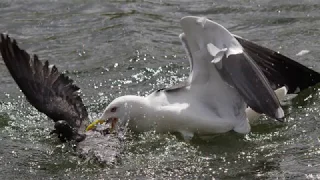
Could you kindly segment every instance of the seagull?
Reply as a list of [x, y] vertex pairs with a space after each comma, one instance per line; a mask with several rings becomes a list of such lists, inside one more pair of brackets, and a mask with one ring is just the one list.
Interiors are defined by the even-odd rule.
[[201, 136], [234, 131], [243, 134], [249, 133], [251, 129], [250, 122], [263, 114], [282, 122], [285, 115], [279, 101], [283, 99], [286, 94], [298, 86], [289, 75], [300, 74], [291, 70], [295, 69], [310, 73], [314, 76], [311, 82], [319, 82], [319, 74], [308, 69], [271, 50], [261, 47], [232, 34], [225, 28], [219, 24], [203, 17], [188, 16], [181, 19], [183, 33], [179, 36], [188, 56], [191, 71], [186, 81], [175, 86], [158, 90], [144, 97], [132, 95], [118, 97], [107, 106], [100, 119], [95, 121], [87, 127], [87, 130], [93, 129], [99, 123], [110, 123], [112, 128], [127, 126], [131, 131], [141, 132], [153, 130], [160, 133], [171, 132], [180, 133], [185, 140], [191, 140], [195, 134]]
[[[133, 131], [142, 132], [153, 130], [160, 133], [170, 132], [175, 133], [180, 133], [184, 139], [189, 140], [196, 134], [201, 135], [208, 135], [233, 131], [244, 134], [250, 132], [250, 121], [263, 114], [282, 122], [285, 114], [279, 102], [288, 93], [298, 93], [297, 90], [303, 90], [320, 82], [320, 74], [279, 53], [232, 34], [221, 25], [206, 18], [190, 16], [182, 18], [181, 23], [183, 33], [179, 36], [187, 54], [190, 64], [190, 75], [185, 81], [170, 87], [159, 89], [146, 96], [127, 95], [114, 99], [106, 108], [99, 119], [89, 125], [88, 112], [78, 92], [80, 88], [74, 84], [72, 79], [58, 71], [56, 67], [50, 65], [48, 61], [42, 62], [37, 55], [30, 56], [27, 52], [19, 47], [17, 42], [7, 35], [1, 34], [0, 51], [4, 62], [11, 75], [31, 105], [54, 121], [54, 129], [52, 133], [57, 134], [61, 141], [74, 141], [80, 144], [85, 142], [92, 145], [84, 148], [87, 153], [91, 147], [96, 141], [100, 148], [96, 150], [101, 152], [101, 147], [108, 147], [109, 137], [110, 131], [116, 131], [124, 126]], [[108, 124], [112, 128], [104, 131], [103, 135], [97, 135], [97, 126], [101, 123]], [[99, 158], [105, 156], [98, 153]]]

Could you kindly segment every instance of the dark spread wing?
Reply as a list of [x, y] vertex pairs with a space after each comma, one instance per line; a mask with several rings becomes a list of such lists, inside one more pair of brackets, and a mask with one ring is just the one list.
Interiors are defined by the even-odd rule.
[[281, 54], [267, 48], [261, 46], [235, 35], [235, 37], [243, 47], [245, 52], [252, 58], [262, 71], [274, 90], [285, 85], [288, 89], [288, 93], [293, 93], [298, 90], [302, 90], [314, 85], [320, 82], [320, 74]]
[[47, 60], [44, 65], [35, 54], [32, 59], [27, 52], [19, 48], [15, 40], [12, 41], [8, 36], [1, 35], [1, 39], [0, 48], [3, 59], [10, 73], [17, 84], [28, 100], [36, 109], [45, 114], [56, 122], [60, 120], [64, 120], [72, 127], [77, 129], [80, 127], [83, 120], [87, 119], [88, 113], [78, 93], [79, 87], [73, 84], [73, 80], [62, 74], [58, 70], [54, 65], [51, 69]]
[[263, 75], [263, 74], [259, 68], [254, 62], [250, 56], [249, 56], [245, 52], [238, 54], [232, 54], [227, 57], [225, 54], [221, 61], [222, 65], [217, 65], [217, 69], [222, 77], [226, 81], [231, 85], [235, 87], [244, 99], [247, 104], [254, 110], [259, 113], [264, 113], [269, 116], [278, 119], [284, 116], [282, 109], [280, 108], [280, 104], [275, 94], [272, 89], [268, 83], [267, 79]]

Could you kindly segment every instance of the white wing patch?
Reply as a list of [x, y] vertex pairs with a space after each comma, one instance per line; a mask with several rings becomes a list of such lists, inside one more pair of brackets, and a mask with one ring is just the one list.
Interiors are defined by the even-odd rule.
[[199, 20], [198, 18], [196, 22], [199, 23], [202, 27], [203, 29], [207, 21], [207, 18], [205, 17], [200, 17]]
[[207, 45], [207, 49], [211, 56], [212, 55], [214, 57], [221, 51], [225, 50], [224, 49], [227, 50], [225, 47], [223, 50], [222, 50], [214, 45], [215, 44], [210, 43], [208, 44]]
[[238, 45], [234, 46], [232, 46], [228, 49], [226, 57], [228, 58], [229, 55], [234, 55], [243, 53], [243, 50], [240, 44], [239, 43], [239, 47]]
[[208, 44], [207, 45], [207, 49], [210, 55], [214, 57], [212, 61], [211, 62], [211, 63], [218, 64], [218, 66], [217, 66], [220, 70], [222, 67], [222, 63], [223, 62], [219, 63], [222, 59], [224, 55], [227, 51], [228, 49], [226, 48], [220, 49], [211, 43], [210, 43]]

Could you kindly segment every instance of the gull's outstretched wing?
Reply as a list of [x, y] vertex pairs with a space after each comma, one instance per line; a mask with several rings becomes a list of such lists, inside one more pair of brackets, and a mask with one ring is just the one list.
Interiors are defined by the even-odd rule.
[[[216, 71], [219, 73], [214, 75], [219, 76], [232, 87], [229, 88], [235, 88], [237, 92], [252, 109], [259, 113], [263, 113], [278, 120], [284, 117], [284, 113], [274, 92], [269, 84], [267, 79], [257, 65], [247, 53], [243, 49], [239, 42], [235, 39], [231, 33], [222, 26], [205, 18], [202, 18], [189, 16], [182, 19], [180, 23], [185, 34], [185, 41], [188, 45], [189, 51], [192, 59], [197, 59], [197, 62], [193, 62], [191, 77], [189, 78], [191, 84], [204, 84], [215, 77], [212, 77], [213, 73], [209, 71]], [[237, 96], [236, 92], [229, 90], [229, 94], [220, 91], [221, 96]], [[208, 69], [208, 66], [214, 66], [215, 68]], [[219, 80], [216, 76], [215, 82]]]
[[310, 69], [295, 61], [279, 53], [272, 50], [249, 41], [238, 36], [234, 35], [235, 37], [242, 46], [247, 54], [252, 58], [262, 71], [265, 76], [268, 80], [274, 90], [286, 85], [289, 94], [292, 93], [296, 93], [311, 86], [313, 86], [320, 82], [320, 74], [314, 70]]
[[[78, 93], [79, 87], [73, 84], [73, 80], [62, 74], [58, 70], [55, 66], [49, 67], [48, 61], [44, 61], [44, 65], [35, 54], [32, 59], [27, 52], [19, 48], [15, 40], [12, 41], [9, 36], [1, 34], [0, 51], [5, 64], [13, 78], [21, 90], [25, 95], [27, 100], [38, 110], [43, 113], [56, 122], [63, 120], [75, 130], [79, 129], [83, 121], [88, 118], [88, 113]], [[64, 126], [60, 124], [56, 124], [56, 128], [63, 128]]]

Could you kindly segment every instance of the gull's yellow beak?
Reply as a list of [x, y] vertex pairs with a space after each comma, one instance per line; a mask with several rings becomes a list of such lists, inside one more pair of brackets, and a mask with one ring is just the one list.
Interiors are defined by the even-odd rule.
[[102, 124], [106, 121], [99, 119], [92, 122], [92, 123], [87, 126], [86, 131], [88, 131], [94, 129], [97, 125], [98, 124]]

